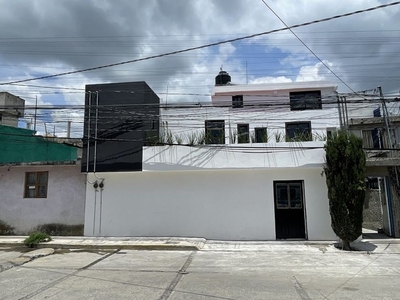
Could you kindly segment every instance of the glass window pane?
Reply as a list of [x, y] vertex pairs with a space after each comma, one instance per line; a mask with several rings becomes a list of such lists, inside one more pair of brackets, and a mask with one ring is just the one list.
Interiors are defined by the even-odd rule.
[[268, 128], [255, 128], [255, 135], [256, 143], [264, 143], [268, 142], [267, 129]]
[[30, 184], [35, 184], [36, 182], [36, 173], [34, 172], [29, 172], [31, 173], [26, 173], [26, 180], [27, 182], [25, 183]]
[[38, 186], [38, 195], [36, 196], [40, 197], [44, 197], [48, 196], [46, 194], [47, 189], [46, 186]]
[[300, 184], [296, 184], [292, 183], [291, 185], [290, 183], [290, 207], [293, 208], [302, 208], [301, 193], [301, 189]]
[[225, 122], [222, 120], [214, 120], [210, 121], [205, 121], [206, 144], [225, 144]]
[[35, 191], [35, 186], [27, 186], [26, 189], [26, 193], [25, 197], [28, 198], [35, 198], [36, 190]]
[[47, 173], [43, 172], [44, 173], [38, 173], [38, 183], [41, 184], [47, 184]]
[[286, 136], [289, 141], [294, 139], [300, 141], [306, 141], [311, 140], [311, 133], [310, 122], [301, 122], [297, 123], [286, 123]]
[[277, 184], [276, 187], [276, 194], [277, 208], [288, 208], [289, 206], [288, 196], [287, 191], [287, 185], [285, 184]]
[[249, 124], [239, 124], [237, 125], [238, 139], [238, 143], [248, 143], [250, 142], [249, 135]]

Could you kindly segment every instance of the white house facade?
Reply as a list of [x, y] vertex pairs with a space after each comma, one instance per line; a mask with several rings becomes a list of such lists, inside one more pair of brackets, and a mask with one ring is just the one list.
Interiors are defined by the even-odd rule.
[[[339, 118], [336, 88], [335, 84], [324, 82], [312, 82], [277, 84], [232, 85], [228, 73], [220, 71], [209, 103], [196, 103], [160, 104], [158, 140], [149, 140], [140, 147], [140, 171], [136, 171], [88, 173], [88, 183], [86, 189], [85, 236], [174, 236], [229, 240], [269, 240], [290, 239], [331, 240], [337, 238], [331, 229], [326, 182], [323, 174], [324, 156], [324, 141], [329, 133], [339, 127]], [[143, 110], [140, 115], [143, 124], [154, 116]], [[93, 152], [94, 146], [88, 143], [89, 154]], [[124, 157], [126, 151], [112, 157]], [[137, 113], [130, 111], [130, 116], [139, 117]], [[349, 114], [353, 111], [349, 104]]]

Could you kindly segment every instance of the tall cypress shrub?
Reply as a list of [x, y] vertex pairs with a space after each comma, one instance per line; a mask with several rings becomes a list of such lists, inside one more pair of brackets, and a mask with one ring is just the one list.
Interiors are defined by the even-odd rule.
[[363, 145], [362, 139], [342, 131], [329, 138], [325, 146], [326, 156], [326, 163], [324, 169], [328, 191], [329, 204], [331, 219], [331, 225], [334, 232], [342, 241], [342, 247], [346, 250], [351, 250], [350, 246], [350, 242], [355, 240], [362, 234], [363, 212], [363, 208], [365, 197], [365, 175], [366, 161], [365, 154], [362, 147]]

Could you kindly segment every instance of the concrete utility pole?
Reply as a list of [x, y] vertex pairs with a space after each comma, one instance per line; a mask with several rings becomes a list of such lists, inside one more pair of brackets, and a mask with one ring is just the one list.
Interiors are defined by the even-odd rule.
[[345, 96], [342, 97], [344, 104], [344, 115], [346, 127], [346, 131], [348, 131], [349, 121], [348, 113], [347, 102], [347, 97]]
[[340, 129], [343, 130], [343, 127], [342, 114], [340, 102], [340, 98], [337, 92], [336, 93], [337, 102], [338, 106], [339, 118], [340, 125]]
[[34, 131], [36, 131], [36, 127], [37, 115], [37, 97], [36, 95], [35, 105], [34, 120]]
[[[382, 108], [383, 116], [385, 123], [388, 140], [389, 145], [389, 149], [392, 149], [394, 145], [392, 139], [392, 135], [390, 129], [389, 121], [388, 117], [388, 113], [386, 103], [383, 94], [382, 89], [379, 85], [377, 88], [379, 92]], [[392, 156], [392, 153], [389, 154]]]
[[70, 119], [67, 123], [67, 138], [70, 138], [71, 134], [70, 135], [71, 131], [71, 123]]

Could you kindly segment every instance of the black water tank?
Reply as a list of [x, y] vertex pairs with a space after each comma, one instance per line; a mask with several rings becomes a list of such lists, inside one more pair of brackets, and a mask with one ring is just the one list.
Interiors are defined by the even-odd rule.
[[215, 78], [215, 85], [225, 85], [231, 82], [231, 76], [225, 71], [221, 70], [217, 76]]

